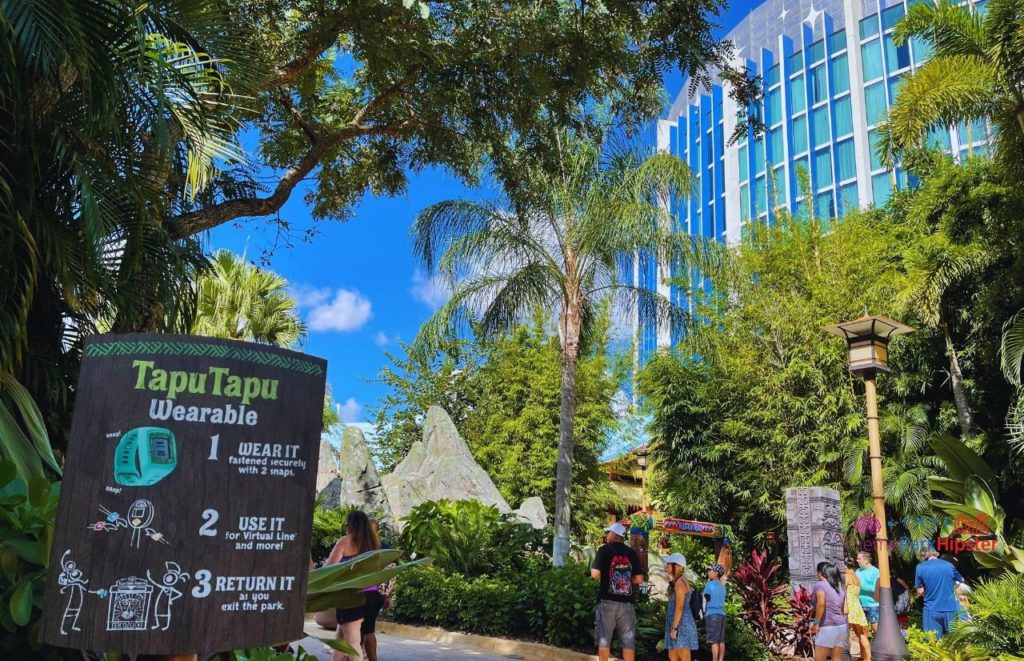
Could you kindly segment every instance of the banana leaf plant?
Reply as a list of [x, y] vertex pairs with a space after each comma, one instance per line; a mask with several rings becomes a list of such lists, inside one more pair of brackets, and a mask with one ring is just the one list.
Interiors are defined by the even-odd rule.
[[988, 529], [988, 533], [995, 537], [995, 548], [987, 550], [973, 550], [973, 556], [982, 567], [997, 572], [1011, 571], [1024, 574], [1024, 550], [1009, 543], [1008, 538], [1010, 533], [1005, 511], [999, 504], [992, 487], [998, 487], [998, 479], [991, 467], [973, 450], [960, 440], [945, 434], [934, 437], [931, 442], [932, 449], [945, 465], [949, 475], [929, 477], [928, 484], [931, 491], [942, 494], [944, 498], [931, 500], [932, 506], [950, 516], [952, 520], [944, 522], [940, 535], [952, 538], [967, 538], [974, 532], [957, 530], [951, 521], [958, 518], [976, 522]]
[[18, 474], [26, 482], [36, 477], [45, 477], [47, 469], [58, 478], [61, 474], [61, 469], [53, 453], [42, 414], [25, 387], [10, 375], [5, 373], [0, 373], [0, 460], [10, 461], [16, 468]]

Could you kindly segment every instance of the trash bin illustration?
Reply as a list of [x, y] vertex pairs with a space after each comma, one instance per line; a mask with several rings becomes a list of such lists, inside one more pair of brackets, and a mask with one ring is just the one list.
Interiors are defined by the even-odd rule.
[[108, 608], [107, 631], [145, 631], [147, 627], [152, 590], [152, 585], [146, 580], [134, 577], [119, 580], [110, 590], [110, 600]]

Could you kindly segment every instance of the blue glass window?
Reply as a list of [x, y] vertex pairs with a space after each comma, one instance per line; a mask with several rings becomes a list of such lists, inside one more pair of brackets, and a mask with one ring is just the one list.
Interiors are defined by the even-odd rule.
[[779, 127], [769, 132], [769, 157], [772, 163], [781, 163], [784, 159], [784, 144], [782, 127]]
[[877, 131], [869, 131], [868, 136], [870, 151], [870, 166], [872, 171], [876, 170], [883, 167], [880, 156], [879, 143], [879, 135]]
[[867, 87], [865, 91], [865, 100], [867, 121], [868, 125], [872, 125], [884, 120], [887, 109], [886, 104], [885, 88], [882, 82], [874, 85]]
[[788, 61], [788, 70], [792, 73], [803, 68], [803, 51], [797, 51], [789, 56]]
[[930, 40], [920, 37], [915, 37], [910, 40], [915, 63], [919, 65], [932, 58], [934, 50], [933, 44]]
[[987, 10], [987, 0], [979, 0], [974, 6], [977, 13], [982, 17], [986, 14]]
[[835, 123], [837, 136], [843, 136], [853, 132], [852, 109], [851, 100], [850, 96], [846, 96], [835, 101]]
[[792, 112], [796, 113], [806, 109], [806, 92], [804, 75], [793, 78], [791, 83], [792, 105]]
[[769, 93], [766, 98], [766, 123], [770, 126], [778, 123], [783, 120], [782, 109], [782, 88], [779, 87]]
[[831, 136], [829, 123], [828, 106], [823, 106], [813, 112], [813, 147], [819, 147], [828, 143], [831, 141]]
[[785, 179], [785, 172], [784, 165], [780, 165], [772, 171], [772, 183], [771, 192], [773, 200], [772, 208], [777, 206], [779, 201], [785, 199], [786, 188]]
[[755, 156], [755, 172], [758, 174], [762, 173], [765, 169], [764, 139], [759, 139], [754, 142]]
[[888, 83], [889, 90], [890, 104], [895, 104], [899, 90], [904, 81], [903, 77], [897, 76], [890, 79]]
[[893, 189], [890, 172], [885, 172], [872, 176], [872, 185], [873, 203], [876, 208], [880, 208], [885, 206], [891, 196]]
[[801, 171], [810, 178], [811, 172], [809, 164], [809, 160], [807, 156], [804, 156], [794, 160], [793, 165], [794, 182], [795, 180], [799, 189], [800, 175]]
[[[890, 73], [901, 70], [910, 66], [910, 53], [908, 45], [896, 46], [893, 40], [892, 34], [886, 34], [884, 38], [887, 66]], [[897, 7], [903, 8], [898, 4]]]
[[840, 204], [839, 213], [840, 217], [845, 216], [847, 212], [858, 209], [859, 205], [857, 184], [853, 183], [842, 187], [840, 190]]
[[930, 148], [944, 150], [949, 150], [951, 146], [949, 131], [944, 127], [940, 128], [934, 128], [929, 131], [927, 143]]
[[766, 178], [763, 175], [755, 180], [755, 201], [756, 213], [759, 215], [766, 211]]
[[792, 137], [792, 141], [794, 154], [798, 154], [807, 150], [808, 146], [807, 125], [807, 119], [806, 115], [803, 115], [793, 120], [791, 125]]
[[836, 157], [839, 173], [839, 180], [842, 182], [856, 177], [856, 160], [853, 140], [847, 140], [836, 145]]
[[814, 158], [814, 163], [815, 185], [819, 188], [826, 186], [832, 183], [833, 179], [832, 172], [832, 161], [830, 152], [827, 148], [815, 153]]
[[836, 216], [835, 211], [834, 197], [831, 191], [825, 193], [821, 193], [815, 196], [815, 206], [816, 216], [822, 220], [834, 218]]
[[778, 84], [780, 79], [780, 66], [777, 64], [768, 69], [765, 75], [765, 86], [769, 88], [776, 84]]
[[834, 93], [836, 95], [848, 91], [850, 86], [848, 60], [845, 54], [831, 60], [831, 77]]
[[828, 98], [827, 80], [825, 65], [820, 65], [810, 70], [810, 77], [812, 93], [812, 103], [815, 104], [823, 101]]
[[809, 218], [808, 207], [808, 202], [806, 198], [797, 203], [796, 208], [795, 214], [797, 218]]
[[831, 53], [835, 53], [845, 49], [847, 45], [845, 30], [840, 30], [829, 36], [829, 45]]
[[861, 20], [859, 24], [860, 36], [862, 40], [878, 34], [879, 29], [878, 26], [878, 19], [877, 15], [872, 15]]
[[740, 217], [743, 222], [750, 219], [750, 188], [748, 182], [740, 185]]
[[812, 64], [816, 63], [824, 59], [825, 53], [823, 40], [820, 40], [812, 44], [808, 50], [808, 61]]
[[984, 120], [973, 120], [969, 126], [964, 123], [958, 124], [958, 134], [961, 145], [979, 142], [987, 140], [987, 132]]
[[896, 24], [904, 15], [904, 9], [902, 3], [901, 3], [885, 9], [882, 13], [882, 22], [884, 30], [890, 30], [894, 28]]
[[864, 82], [866, 82], [882, 77], [883, 71], [881, 48], [878, 40], [874, 40], [861, 46], [861, 50]]
[[743, 146], [738, 149], [739, 173], [739, 179], [741, 182], [747, 180], [749, 176], [749, 170], [748, 149], [746, 145]]

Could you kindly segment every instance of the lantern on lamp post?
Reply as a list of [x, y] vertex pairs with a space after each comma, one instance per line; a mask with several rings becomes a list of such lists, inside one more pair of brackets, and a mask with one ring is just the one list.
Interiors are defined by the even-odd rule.
[[849, 371], [861, 373], [864, 379], [869, 441], [869, 452], [872, 486], [873, 513], [877, 523], [876, 545], [879, 571], [879, 623], [871, 651], [873, 660], [908, 659], [909, 652], [901, 632], [894, 608], [891, 589], [888, 540], [885, 508], [876, 384], [877, 371], [889, 371], [888, 356], [888, 343], [892, 337], [913, 332], [913, 328], [884, 317], [867, 315], [858, 319], [827, 327], [825, 331], [844, 338], [849, 346]]

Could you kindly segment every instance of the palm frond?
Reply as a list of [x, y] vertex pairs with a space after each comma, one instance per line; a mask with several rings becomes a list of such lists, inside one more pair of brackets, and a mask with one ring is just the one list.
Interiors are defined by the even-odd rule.
[[905, 17], [898, 22], [893, 34], [893, 41], [899, 45], [905, 44], [911, 37], [919, 37], [933, 43], [936, 57], [960, 55], [969, 55], [984, 57], [987, 51], [987, 41], [985, 27], [980, 13], [970, 11], [968, 7], [952, 3], [948, 0], [941, 0], [936, 4], [928, 2], [916, 3], [910, 6]]
[[1020, 310], [1003, 324], [1001, 342], [999, 351], [1001, 363], [1001, 368], [1005, 378], [1011, 383], [1017, 386], [1021, 386], [1021, 369], [1024, 358], [1024, 310]]
[[903, 152], [923, 145], [927, 132], [932, 128], [952, 125], [962, 121], [969, 122], [998, 112], [999, 92], [999, 76], [994, 64], [983, 55], [967, 54], [934, 57], [905, 79], [891, 108], [879, 144], [881, 158], [890, 168]]

